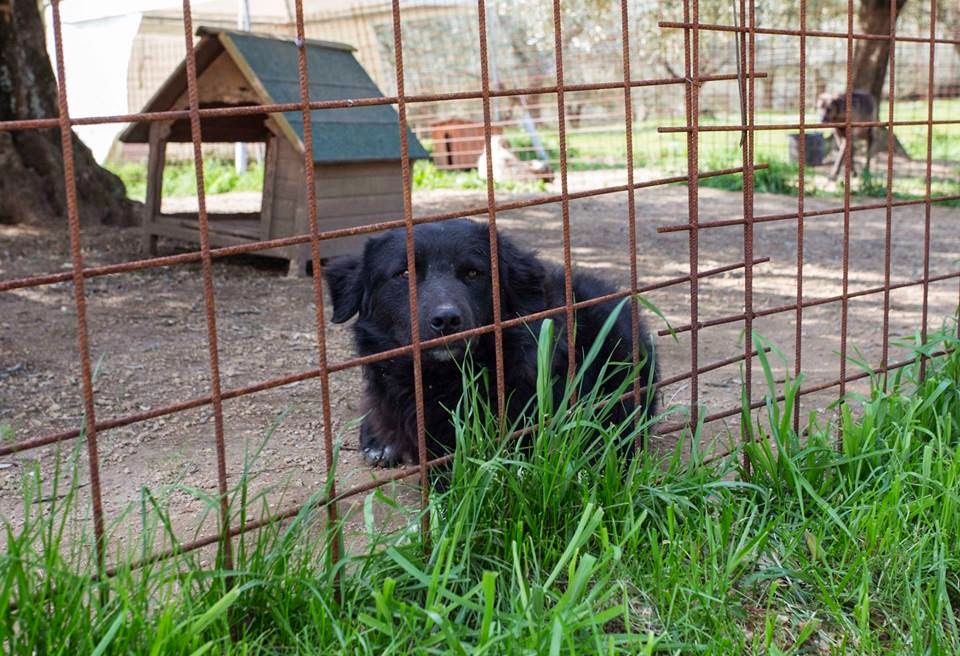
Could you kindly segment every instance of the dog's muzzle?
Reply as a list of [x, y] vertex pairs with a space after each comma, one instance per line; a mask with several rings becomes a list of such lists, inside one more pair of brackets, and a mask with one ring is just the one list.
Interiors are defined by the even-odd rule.
[[470, 339], [452, 342], [427, 349], [423, 351], [424, 357], [437, 362], [447, 362], [462, 359], [467, 349]]

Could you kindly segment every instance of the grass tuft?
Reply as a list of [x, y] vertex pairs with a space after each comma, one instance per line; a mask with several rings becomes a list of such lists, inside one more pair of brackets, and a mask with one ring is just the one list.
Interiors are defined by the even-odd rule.
[[[527, 424], [530, 440], [509, 442], [479, 387], [484, 373], [466, 368], [467, 392], [452, 413], [460, 445], [447, 475], [445, 491], [432, 495], [429, 549], [416, 530], [420, 517], [379, 490], [365, 498], [361, 543], [334, 566], [328, 550], [345, 526], [327, 526], [322, 489], [296, 518], [235, 540], [235, 567], [227, 571], [220, 556], [204, 569], [199, 553], [184, 553], [135, 571], [127, 566], [135, 558], [175, 544], [161, 491], [145, 491], [140, 506], [129, 511], [138, 522], [135, 546], [110, 554], [119, 567], [115, 576], [95, 581], [89, 536], [79, 532], [87, 501], [77, 493], [79, 450], [67, 455], [49, 478], [33, 468], [22, 480], [24, 523], [17, 527], [4, 520], [7, 548], [0, 558], [0, 640], [6, 653], [185, 654], [219, 653], [496, 654], [624, 653], [791, 654], [957, 653], [960, 648], [960, 349], [954, 326], [909, 349], [932, 356], [922, 379], [917, 365], [872, 378], [870, 392], [844, 400], [831, 422], [812, 416], [794, 431], [793, 416], [801, 381], [782, 377], [787, 366], [762, 338], [755, 338], [768, 399], [762, 410], [743, 413], [742, 430], [752, 439], [742, 450], [708, 464], [700, 424], [686, 438], [695, 454], [686, 458], [679, 447], [667, 458], [644, 452], [625, 463], [617, 449], [653, 419], [610, 425], [608, 400], [598, 390], [580, 389], [577, 402], [570, 402], [574, 381], [559, 399], [547, 393], [553, 326], [548, 321], [540, 335], [542, 392]], [[251, 486], [259, 446], [253, 450], [229, 501], [234, 522], [259, 516], [267, 498]], [[378, 529], [372, 508], [386, 503], [405, 519], [397, 530]], [[218, 501], [193, 490], [215, 517]]]

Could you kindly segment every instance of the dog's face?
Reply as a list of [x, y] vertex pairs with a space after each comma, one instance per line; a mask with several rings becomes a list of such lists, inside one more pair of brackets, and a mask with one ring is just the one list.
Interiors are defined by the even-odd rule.
[[[493, 319], [490, 247], [487, 225], [465, 220], [455, 220], [417, 226], [414, 231], [418, 321], [420, 338], [426, 340], [453, 334], [492, 323]], [[409, 273], [407, 263], [405, 230], [399, 228], [368, 240], [363, 255], [336, 258], [324, 269], [334, 308], [333, 321], [341, 324], [358, 314], [364, 331], [376, 334], [377, 350], [383, 351], [410, 343]], [[506, 239], [497, 237], [502, 316], [520, 312], [542, 299], [544, 272], [532, 254], [522, 252]], [[424, 358], [445, 361], [462, 356], [468, 342], [464, 340], [424, 351]]]
[[817, 103], [817, 109], [819, 113], [820, 122], [825, 123], [834, 122], [839, 112], [839, 102], [837, 97], [833, 94], [827, 93], [823, 93], [818, 96]]

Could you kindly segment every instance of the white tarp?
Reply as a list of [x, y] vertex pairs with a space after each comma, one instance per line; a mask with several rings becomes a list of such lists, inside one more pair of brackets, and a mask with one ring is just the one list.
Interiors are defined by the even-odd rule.
[[[69, 109], [72, 117], [84, 117], [124, 114], [140, 109], [128, 107], [128, 71], [132, 46], [144, 14], [176, 14], [182, 12], [183, 0], [63, 0], [60, 9]], [[90, 126], [75, 126], [76, 133], [91, 149], [97, 160], [102, 163], [107, 156], [117, 135], [124, 129], [125, 124], [114, 123]], [[293, 0], [247, 0], [252, 20], [287, 22], [293, 20]], [[221, 18], [237, 14], [240, 0], [191, 0], [195, 26], [202, 23], [204, 16], [217, 16]], [[358, 6], [389, 5], [385, 0], [304, 0], [304, 13], [340, 10]], [[47, 46], [52, 62], [54, 57], [51, 7], [47, 6], [45, 12], [47, 32]], [[425, 0], [424, 4], [459, 3], [465, 0]]]
[[[127, 76], [131, 50], [144, 12], [182, 7], [182, 3], [175, 0], [99, 0], [79, 2], [63, 2], [60, 9], [67, 93], [70, 115], [75, 118], [84, 117], [123, 114], [129, 113]], [[105, 160], [116, 137], [126, 126], [122, 123], [108, 123], [99, 125], [75, 126], [75, 132], [92, 151], [99, 163]], [[53, 64], [55, 49], [52, 26], [52, 12], [49, 5], [46, 9], [47, 47]], [[211, 0], [194, 0], [193, 4], [202, 5]]]
[[[140, 25], [141, 13], [132, 13], [76, 23], [62, 23], [63, 46], [69, 110], [72, 117], [85, 117], [128, 113], [128, 96], [127, 75], [131, 47]], [[98, 162], [104, 162], [116, 137], [126, 125], [121, 123], [75, 126], [74, 130], [90, 149]], [[48, 35], [48, 50], [53, 53], [52, 35]]]

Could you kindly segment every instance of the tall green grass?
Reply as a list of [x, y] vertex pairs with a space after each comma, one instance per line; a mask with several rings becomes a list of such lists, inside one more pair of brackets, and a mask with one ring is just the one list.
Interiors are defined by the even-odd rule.
[[[84, 515], [86, 500], [76, 494], [76, 470], [57, 471], [46, 481], [36, 469], [23, 478], [25, 524], [19, 529], [6, 522], [7, 551], [0, 557], [0, 638], [7, 653], [184, 654], [334, 653], [577, 654], [588, 653], [835, 654], [956, 653], [960, 646], [960, 449], [960, 342], [953, 327], [914, 349], [932, 356], [924, 380], [917, 366], [900, 370], [885, 381], [875, 376], [869, 393], [839, 406], [839, 425], [808, 419], [797, 433], [791, 425], [801, 380], [782, 380], [776, 351], [760, 360], [768, 388], [766, 408], [743, 416], [743, 431], [753, 439], [744, 451], [708, 464], [701, 425], [688, 438], [693, 454], [678, 449], [666, 459], [647, 452], [626, 463], [617, 451], [651, 420], [611, 425], [609, 401], [597, 390], [582, 390], [574, 403], [571, 386], [554, 399], [547, 377], [553, 327], [548, 322], [540, 336], [541, 390], [528, 422], [529, 440], [507, 441], [478, 384], [484, 374], [466, 369], [467, 391], [453, 414], [460, 446], [446, 475], [446, 491], [431, 496], [429, 536], [418, 534], [419, 514], [379, 491], [364, 500], [362, 540], [337, 565], [330, 564], [328, 548], [343, 527], [326, 527], [323, 508], [311, 503], [293, 519], [235, 541], [236, 566], [228, 572], [219, 557], [204, 569], [197, 554], [183, 554], [132, 572], [122, 564], [173, 541], [162, 497], [148, 490], [130, 516], [139, 522], [137, 547], [111, 556], [122, 563], [116, 576], [91, 582], [90, 544], [71, 534], [75, 514]], [[230, 498], [234, 522], [259, 512], [266, 497], [251, 494], [249, 466]], [[404, 519], [399, 530], [384, 531], [374, 519], [376, 504], [387, 504]], [[203, 497], [216, 514], [216, 499]]]

